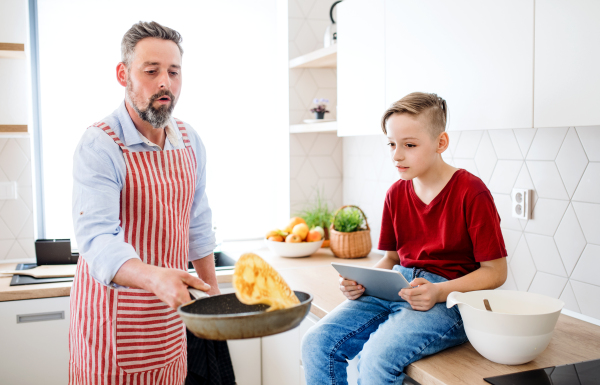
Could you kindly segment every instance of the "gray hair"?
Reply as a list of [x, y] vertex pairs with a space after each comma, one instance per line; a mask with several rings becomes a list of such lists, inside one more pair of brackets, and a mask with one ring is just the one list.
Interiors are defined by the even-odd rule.
[[163, 26], [158, 23], [153, 21], [149, 22], [144, 22], [140, 21], [132, 26], [124, 35], [121, 44], [121, 60], [128, 68], [133, 59], [136, 44], [141, 40], [145, 38], [152, 37], [172, 41], [177, 44], [182, 56], [183, 54], [183, 50], [181, 46], [182, 38], [178, 32], [170, 28]]

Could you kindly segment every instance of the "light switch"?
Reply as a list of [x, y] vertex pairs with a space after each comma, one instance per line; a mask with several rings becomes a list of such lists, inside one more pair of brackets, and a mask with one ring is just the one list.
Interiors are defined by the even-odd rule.
[[532, 190], [514, 188], [511, 195], [512, 205], [512, 216], [521, 219], [529, 219], [531, 212], [531, 200]]
[[17, 194], [17, 182], [0, 182], [0, 200], [12, 200], [17, 199], [18, 195]]

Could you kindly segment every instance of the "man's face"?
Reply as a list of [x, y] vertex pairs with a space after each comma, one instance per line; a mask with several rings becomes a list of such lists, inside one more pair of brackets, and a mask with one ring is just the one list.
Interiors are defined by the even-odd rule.
[[389, 147], [394, 165], [398, 170], [402, 180], [410, 180], [423, 174], [431, 167], [437, 158], [438, 154], [438, 138], [433, 138], [429, 129], [430, 119], [428, 115], [424, 113], [419, 115], [401, 114], [394, 114], [388, 119], [386, 127]]
[[155, 128], [164, 128], [170, 118], [180, 94], [182, 81], [181, 72], [181, 55], [178, 47], [174, 42], [156, 38], [146, 38], [139, 41], [136, 45], [133, 59], [127, 70], [127, 84], [126, 95], [128, 101], [136, 111], [142, 120], [149, 122]]

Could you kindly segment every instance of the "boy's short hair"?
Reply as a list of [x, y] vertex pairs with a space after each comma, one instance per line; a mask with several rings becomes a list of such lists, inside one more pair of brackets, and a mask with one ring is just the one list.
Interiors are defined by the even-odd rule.
[[395, 113], [400, 114], [406, 113], [413, 115], [419, 115], [424, 112], [428, 114], [430, 118], [430, 132], [434, 138], [445, 131], [447, 116], [447, 102], [436, 94], [432, 93], [413, 92], [403, 97], [403, 98], [392, 104], [384, 114], [381, 123], [383, 132], [387, 135], [386, 124], [388, 119]]

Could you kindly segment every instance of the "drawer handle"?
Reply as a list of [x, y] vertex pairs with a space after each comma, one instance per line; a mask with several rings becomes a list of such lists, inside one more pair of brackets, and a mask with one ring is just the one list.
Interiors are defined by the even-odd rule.
[[58, 312], [39, 313], [33, 314], [17, 315], [17, 323], [23, 323], [38, 322], [65, 319], [65, 311], [56, 311]]

